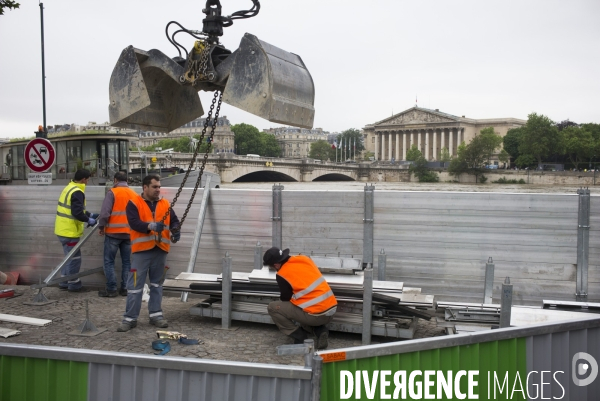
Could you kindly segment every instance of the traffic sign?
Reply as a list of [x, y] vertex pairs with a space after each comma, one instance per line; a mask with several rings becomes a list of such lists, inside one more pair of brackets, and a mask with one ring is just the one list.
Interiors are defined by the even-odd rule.
[[43, 138], [35, 138], [28, 143], [25, 147], [24, 156], [25, 161], [28, 167], [35, 172], [41, 173], [49, 169], [54, 164], [56, 156], [55, 154], [55, 150], [51, 142]]

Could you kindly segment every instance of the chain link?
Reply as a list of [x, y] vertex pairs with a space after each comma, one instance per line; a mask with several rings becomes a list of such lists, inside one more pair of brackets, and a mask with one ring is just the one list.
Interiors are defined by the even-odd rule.
[[[212, 125], [207, 147], [195, 185], [194, 189], [184, 213], [179, 223], [179, 227], [175, 227], [170, 231], [175, 232], [179, 232], [185, 220], [193, 201], [201, 180], [209, 154], [211, 150], [218, 118], [222, 101], [222, 92], [216, 91], [213, 98], [209, 111], [205, 120], [203, 129], [199, 140], [195, 148], [194, 153], [184, 177], [180, 186], [168, 210], [162, 218], [161, 223], [164, 223], [171, 211], [174, 207], [184, 187], [195, 162], [201, 146], [203, 142], [209, 122], [212, 118]], [[213, 119], [212, 115], [215, 105], [217, 102], [217, 108]]]
[[188, 69], [181, 78], [182, 82], [189, 81], [194, 86], [199, 79], [201, 81], [212, 80], [211, 73], [207, 75], [208, 62], [210, 54], [211, 44], [207, 41], [197, 41], [202, 48], [199, 59], [193, 59], [195, 52], [193, 49], [188, 56]]

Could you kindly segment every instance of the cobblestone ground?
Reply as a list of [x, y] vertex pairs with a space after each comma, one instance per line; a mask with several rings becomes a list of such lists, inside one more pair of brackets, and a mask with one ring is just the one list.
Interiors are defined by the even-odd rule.
[[[52, 320], [51, 324], [43, 327], [0, 321], [0, 327], [19, 330], [22, 334], [8, 338], [0, 338], [3, 343], [40, 345], [144, 354], [154, 354], [151, 344], [156, 338], [156, 328], [148, 323], [147, 303], [143, 304], [137, 327], [125, 333], [115, 332], [125, 310], [126, 297], [99, 298], [96, 291], [78, 294], [61, 291], [56, 288], [45, 288], [44, 293], [48, 299], [56, 302], [43, 306], [24, 305], [23, 302], [32, 300], [36, 291], [26, 286], [0, 286], [0, 289], [11, 288], [24, 295], [8, 299], [0, 299], [0, 313], [28, 317]], [[220, 360], [298, 365], [303, 365], [303, 358], [299, 356], [277, 356], [276, 346], [292, 343], [291, 339], [283, 334], [273, 325], [236, 321], [231, 322], [233, 330], [221, 330], [221, 320], [191, 315], [188, 308], [194, 305], [195, 298], [190, 297], [187, 303], [181, 302], [178, 292], [163, 297], [163, 311], [169, 323], [169, 329], [203, 341], [198, 345], [184, 345], [172, 340], [169, 356], [174, 356]], [[357, 334], [330, 332], [329, 350], [361, 345], [361, 336]], [[100, 334], [92, 337], [75, 336], [68, 333], [78, 330], [86, 318], [86, 301], [88, 301], [91, 322], [98, 328], [107, 330]], [[433, 319], [429, 322], [420, 319], [415, 338], [421, 338], [442, 335], [442, 328], [436, 327]], [[380, 337], [373, 337], [372, 343], [396, 341]]]

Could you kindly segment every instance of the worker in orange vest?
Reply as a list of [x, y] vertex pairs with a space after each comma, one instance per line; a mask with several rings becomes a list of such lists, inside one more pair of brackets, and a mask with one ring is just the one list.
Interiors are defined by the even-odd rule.
[[275, 246], [266, 251], [263, 257], [263, 263], [277, 271], [276, 280], [280, 289], [280, 300], [269, 303], [268, 312], [280, 331], [294, 339], [294, 344], [300, 344], [312, 334], [316, 337], [316, 349], [325, 349], [328, 345], [328, 337], [329, 333], [326, 325], [330, 323], [337, 308], [337, 301], [330, 287], [313, 261], [308, 256], [289, 256], [289, 249], [281, 250]]
[[116, 331], [125, 332], [136, 327], [142, 303], [142, 293], [147, 275], [150, 282], [150, 298], [148, 302], [149, 323], [159, 328], [168, 328], [168, 323], [163, 314], [161, 305], [163, 289], [162, 285], [165, 269], [166, 259], [170, 249], [171, 242], [177, 242], [180, 238], [179, 221], [175, 213], [170, 207], [170, 202], [160, 196], [160, 177], [156, 175], [148, 175], [142, 179], [143, 193], [130, 200], [126, 208], [127, 219], [131, 230], [130, 236], [132, 247], [132, 267], [128, 278], [126, 310], [122, 322]]
[[[115, 297], [119, 294], [123, 296], [127, 296], [127, 291], [126, 287], [131, 265], [131, 252], [130, 229], [127, 219], [126, 212], [126, 207], [130, 200], [139, 196], [128, 186], [127, 179], [127, 174], [124, 172], [117, 172], [114, 176], [112, 189], [107, 192], [101, 208], [99, 219], [99, 235], [104, 237], [104, 271], [106, 279], [106, 289], [98, 291], [98, 296], [103, 297]], [[115, 271], [115, 259], [118, 250], [120, 253], [122, 265], [121, 272], [121, 280], [120, 289], [117, 291], [117, 281]]]

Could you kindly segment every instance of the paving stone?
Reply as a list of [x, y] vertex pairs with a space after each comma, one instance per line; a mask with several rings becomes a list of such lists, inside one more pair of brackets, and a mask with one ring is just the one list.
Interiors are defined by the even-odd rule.
[[[24, 292], [23, 296], [10, 299], [0, 299], [0, 311], [7, 314], [53, 320], [50, 325], [41, 327], [0, 321], [0, 327], [21, 330], [21, 335], [5, 339], [0, 337], [0, 342], [16, 344], [28, 344], [146, 354], [155, 354], [150, 344], [157, 339], [156, 327], [149, 324], [147, 303], [143, 303], [137, 327], [125, 333], [115, 332], [125, 311], [126, 297], [99, 298], [96, 291], [79, 294], [68, 293], [54, 288], [47, 288], [43, 291], [47, 298], [58, 302], [43, 306], [22, 305], [24, 301], [30, 301], [37, 292], [26, 286], [0, 286], [0, 289], [13, 288], [18, 292]], [[221, 325], [218, 319], [189, 315], [190, 303], [183, 303], [177, 293], [176, 296], [164, 296], [162, 308], [170, 327], [166, 330], [178, 331], [192, 338], [200, 339], [205, 343], [195, 346], [184, 346], [173, 341], [169, 356], [264, 363], [304, 365], [303, 356], [277, 356], [275, 346], [294, 343], [291, 339], [278, 331], [277, 326], [250, 322], [233, 321], [232, 326], [238, 329], [233, 331], [219, 330]], [[329, 338], [330, 349], [344, 348], [362, 345], [360, 334], [331, 332]], [[90, 321], [98, 328], [108, 328], [105, 332], [93, 337], [78, 337], [67, 334], [76, 329], [86, 320], [86, 299], [88, 305]], [[442, 335], [442, 329], [437, 327], [435, 323], [421, 320], [415, 338]], [[390, 338], [374, 337], [372, 342], [385, 343], [399, 340]]]

